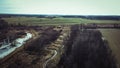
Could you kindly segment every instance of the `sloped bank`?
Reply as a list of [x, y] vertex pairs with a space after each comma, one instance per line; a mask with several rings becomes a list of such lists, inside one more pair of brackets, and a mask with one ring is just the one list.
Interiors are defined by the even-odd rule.
[[50, 56], [49, 55], [49, 59], [48, 57], [47, 59], [43, 65], [43, 68], [55, 68], [57, 65], [59, 61], [61, 56], [64, 52], [64, 44], [66, 43], [67, 39], [69, 36], [69, 27], [64, 27], [62, 30], [61, 34], [60, 35], [56, 41], [55, 41], [45, 49], [50, 51], [54, 53]]

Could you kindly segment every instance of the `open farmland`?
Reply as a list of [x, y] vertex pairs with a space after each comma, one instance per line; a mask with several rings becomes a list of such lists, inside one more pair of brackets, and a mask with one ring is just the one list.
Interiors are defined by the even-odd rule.
[[10, 24], [18, 25], [18, 24], [31, 26], [35, 26], [38, 25], [36, 26], [45, 25], [69, 25], [67, 24], [71, 25], [76, 24], [91, 23], [120, 23], [120, 21], [118, 20], [93, 20], [81, 18], [66, 18], [62, 17], [50, 18], [45, 18], [31, 17], [12, 17], [8, 18], [2, 18]]
[[27, 33], [31, 33], [31, 37], [28, 41], [23, 41], [22, 40], [22, 45], [16, 49], [12, 52], [1, 59], [0, 60], [0, 68], [119, 68], [120, 62], [119, 48], [120, 41], [119, 37], [120, 33], [120, 27], [119, 20], [101, 20], [95, 19], [97, 20], [82, 18], [78, 18], [54, 17], [42, 17], [44, 18], [36, 17], [31, 17], [21, 16], [15, 17], [17, 16], [12, 16], [10, 17], [4, 17], [0, 18], [0, 29], [0, 42], [2, 42], [0, 48], [0, 57], [3, 53], [4, 55], [4, 50], [9, 49], [8, 47], [9, 47], [13, 48], [17, 46], [16, 44], [20, 44], [21, 42], [21, 41], [16, 42], [16, 39], [26, 38]]
[[64, 55], [62, 56], [60, 61], [58, 65], [58, 68], [116, 68], [116, 62], [114, 58], [111, 53], [111, 49], [109, 47], [108, 43], [104, 40], [102, 39], [102, 35], [99, 30], [95, 29], [79, 29], [79, 26], [76, 25], [76, 26], [71, 27], [71, 36], [66, 46], [66, 49]]
[[117, 62], [117, 63], [119, 67], [120, 68], [120, 30], [118, 29], [100, 29], [100, 30], [105, 38], [107, 41], [108, 39], [108, 42], [110, 46], [110, 47], [112, 50], [112, 51], [116, 58]]

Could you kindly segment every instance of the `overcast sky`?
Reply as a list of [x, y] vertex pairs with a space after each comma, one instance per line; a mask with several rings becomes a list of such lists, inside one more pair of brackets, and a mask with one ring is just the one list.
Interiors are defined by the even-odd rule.
[[0, 0], [0, 13], [17, 14], [62, 14], [77, 15], [120, 15], [120, 0]]

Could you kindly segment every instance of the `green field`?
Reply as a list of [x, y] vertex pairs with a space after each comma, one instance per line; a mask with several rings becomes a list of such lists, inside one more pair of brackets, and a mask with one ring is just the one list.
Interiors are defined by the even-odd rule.
[[33, 25], [68, 25], [75, 24], [88, 23], [120, 23], [120, 21], [112, 20], [93, 20], [78, 18], [67, 18], [59, 17], [50, 19], [52, 18], [44, 18], [30, 17], [12, 17], [10, 18], [3, 18], [4, 20], [11, 24], [15, 24], [14, 25], [19, 23], [22, 24], [30, 26]]
[[107, 39], [111, 49], [112, 49], [112, 51], [116, 58], [117, 62], [118, 68], [120, 68], [120, 30], [118, 29], [100, 29], [100, 31], [101, 31], [103, 36]]

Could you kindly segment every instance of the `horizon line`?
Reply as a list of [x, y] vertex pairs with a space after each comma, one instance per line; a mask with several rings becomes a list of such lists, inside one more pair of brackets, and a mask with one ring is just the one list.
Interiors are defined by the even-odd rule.
[[40, 14], [32, 13], [34, 14], [29, 13], [31, 14], [27, 13], [29, 14], [25, 13], [0, 13], [0, 15], [8, 15], [6, 14], [11, 15], [62, 15], [71, 16], [69, 15], [74, 16], [120, 16], [120, 15], [110, 14]]

